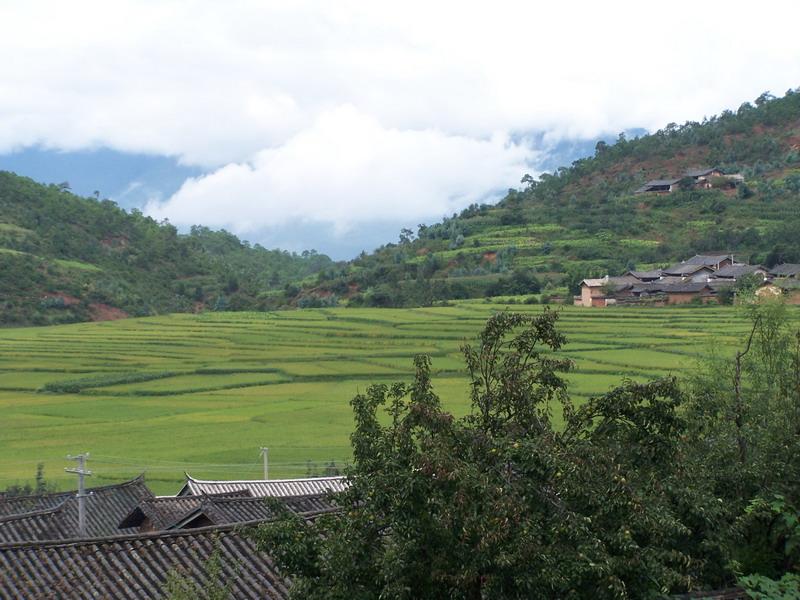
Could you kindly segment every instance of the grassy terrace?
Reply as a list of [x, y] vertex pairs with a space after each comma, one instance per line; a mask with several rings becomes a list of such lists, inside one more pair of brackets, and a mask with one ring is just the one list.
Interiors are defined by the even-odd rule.
[[[351, 427], [350, 397], [372, 383], [409, 379], [413, 354], [432, 354], [438, 391], [451, 411], [462, 413], [468, 409], [467, 388], [458, 346], [476, 335], [485, 318], [506, 305], [474, 301], [452, 307], [409, 309], [325, 309], [274, 313], [207, 313], [199, 315], [176, 315], [102, 323], [0, 330], [0, 405], [4, 419], [0, 434], [0, 488], [32, 478], [37, 462], [45, 462], [45, 475], [66, 488], [74, 479], [63, 472], [65, 454], [90, 451], [94, 486], [145, 472], [156, 492], [174, 493], [185, 471], [204, 478], [253, 478], [261, 476], [258, 446], [270, 446], [271, 477], [305, 476], [308, 461], [343, 463], [349, 457], [348, 437]], [[561, 325], [569, 340], [564, 352], [574, 360], [577, 368], [569, 377], [573, 397], [579, 399], [604, 392], [624, 377], [642, 380], [690, 369], [711, 341], [732, 349], [748, 326], [733, 308], [586, 309], [562, 308]], [[539, 312], [539, 306], [513, 305], [514, 310]]]

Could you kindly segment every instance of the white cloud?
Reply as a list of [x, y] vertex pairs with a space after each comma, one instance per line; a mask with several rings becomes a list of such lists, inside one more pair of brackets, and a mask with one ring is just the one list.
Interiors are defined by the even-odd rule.
[[597, 136], [635, 127], [658, 128], [671, 121], [699, 120], [770, 90], [777, 94], [800, 85], [800, 4], [784, 0], [762, 8], [743, 1], [678, 2], [470, 2], [408, 0], [404, 2], [233, 0], [226, 2], [172, 0], [58, 1], [0, 2], [0, 108], [0, 152], [37, 144], [66, 151], [104, 146], [123, 151], [169, 155], [212, 172], [207, 178], [189, 181], [171, 200], [150, 206], [154, 214], [211, 225], [235, 224], [241, 231], [297, 217], [323, 219], [342, 229], [362, 221], [363, 215], [388, 219], [402, 213], [410, 222], [447, 211], [497, 188], [518, 184], [522, 162], [536, 160], [535, 151], [504, 143], [506, 136], [544, 131], [546, 141]]
[[278, 228], [295, 221], [332, 223], [339, 235], [355, 226], [379, 220], [403, 222], [411, 215], [421, 219], [442, 217], [471, 203], [486, 200], [486, 195], [507, 188], [509, 182], [517, 182], [531, 154], [527, 147], [512, 143], [501, 133], [484, 140], [452, 135], [435, 130], [402, 130], [385, 128], [374, 118], [361, 113], [351, 106], [343, 106], [325, 112], [311, 125], [279, 147], [260, 151], [250, 162], [229, 164], [205, 176], [188, 180], [168, 202], [151, 202], [145, 210], [156, 218], [168, 218], [173, 224], [188, 225], [198, 222], [200, 216], [244, 236], [266, 228]]

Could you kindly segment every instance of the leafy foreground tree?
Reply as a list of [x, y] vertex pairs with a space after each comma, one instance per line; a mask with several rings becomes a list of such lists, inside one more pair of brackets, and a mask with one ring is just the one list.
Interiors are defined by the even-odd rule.
[[557, 313], [546, 311], [538, 316], [501, 313], [489, 320], [476, 345], [462, 348], [471, 380], [472, 412], [461, 419], [445, 412], [431, 384], [429, 357], [417, 357], [413, 384], [375, 385], [352, 400], [356, 424], [352, 439], [354, 455], [350, 489], [336, 497], [344, 511], [308, 523], [286, 512], [280, 520], [261, 526], [257, 535], [260, 547], [270, 552], [292, 580], [294, 598], [649, 598], [731, 581], [729, 534], [735, 520], [717, 491], [713, 467], [701, 461], [676, 379], [668, 378], [645, 384], [629, 382], [577, 408], [570, 402], [562, 376], [572, 365], [555, 354], [566, 341], [556, 327]]

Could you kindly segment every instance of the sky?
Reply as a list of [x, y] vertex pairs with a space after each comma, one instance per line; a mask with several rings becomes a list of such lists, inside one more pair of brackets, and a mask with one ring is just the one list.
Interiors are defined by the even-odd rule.
[[526, 173], [534, 174], [590, 151], [596, 139], [614, 139], [619, 131], [654, 131], [671, 122], [704, 119], [769, 91], [778, 96], [800, 85], [800, 3], [777, 1], [761, 5], [742, 2], [459, 2], [243, 1], [137, 0], [51, 2], [0, 0], [0, 143], [0, 167], [51, 182], [69, 181], [76, 192], [87, 195], [96, 190], [127, 208], [135, 207], [186, 230], [192, 223], [227, 229], [255, 243], [297, 251], [313, 248], [341, 259], [396, 239], [399, 228], [434, 222], [475, 202], [495, 202]]

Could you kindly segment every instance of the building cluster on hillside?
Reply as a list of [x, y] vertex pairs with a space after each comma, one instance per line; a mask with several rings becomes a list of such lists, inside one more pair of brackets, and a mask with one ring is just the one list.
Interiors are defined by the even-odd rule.
[[658, 305], [718, 302], [726, 294], [733, 294], [737, 282], [746, 276], [758, 285], [754, 293], [759, 296], [783, 296], [788, 303], [800, 304], [800, 264], [783, 264], [770, 268], [738, 262], [730, 252], [704, 255], [696, 255], [684, 261], [665, 268], [648, 271], [629, 271], [622, 276], [585, 279], [581, 282], [581, 295], [574, 298], [574, 305], [589, 307], [601, 307], [617, 304], [647, 304]]
[[[208, 589], [210, 584], [225, 585], [233, 598], [289, 598], [289, 585], [268, 553], [258, 549], [246, 530], [276, 516], [264, 498], [273, 497], [304, 519], [312, 520], [320, 515], [339, 510], [328, 494], [344, 490], [348, 484], [343, 476], [285, 480], [215, 481], [198, 480], [187, 476], [186, 483], [176, 496], [154, 496], [141, 476], [125, 483], [95, 488], [81, 500], [74, 492], [47, 493], [30, 496], [0, 496], [0, 598], [163, 598], [169, 578], [179, 577], [192, 589]], [[208, 570], [212, 560], [219, 560], [224, 581], [210, 582]], [[78, 506], [84, 501], [82, 529]]]
[[676, 178], [652, 180], [646, 183], [635, 191], [635, 193], [670, 193], [683, 188], [704, 189], [733, 189], [744, 180], [742, 174], [726, 174], [718, 168], [704, 168], [688, 171], [681, 176]]

